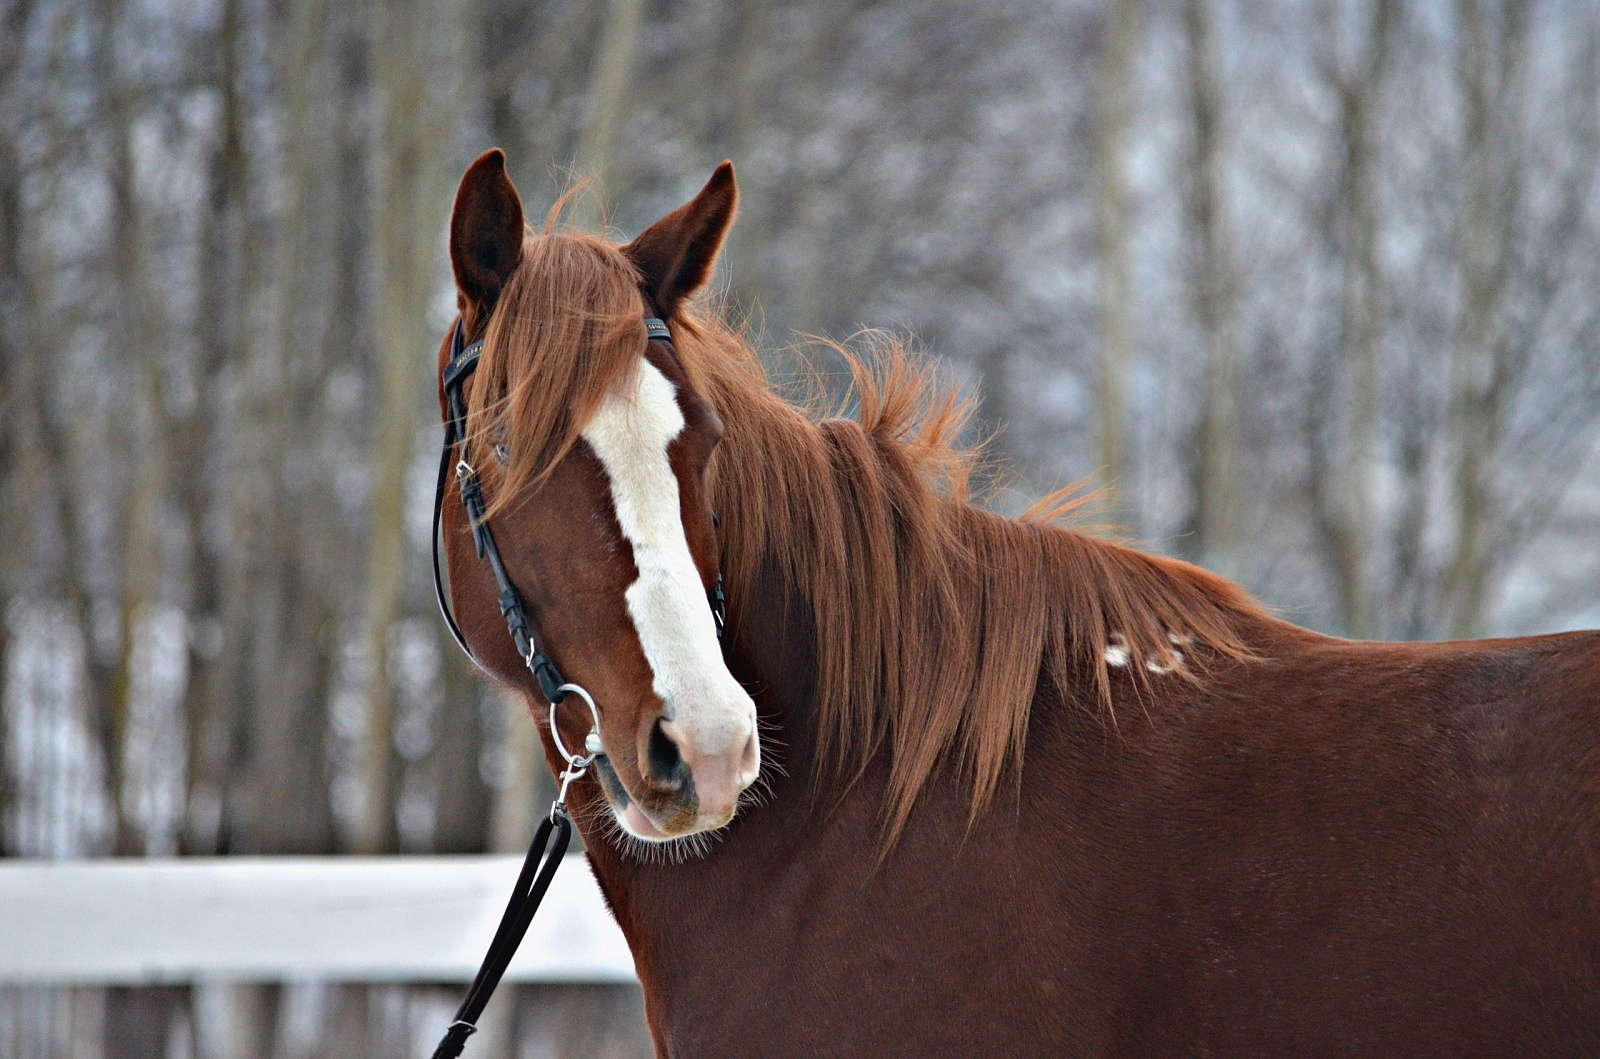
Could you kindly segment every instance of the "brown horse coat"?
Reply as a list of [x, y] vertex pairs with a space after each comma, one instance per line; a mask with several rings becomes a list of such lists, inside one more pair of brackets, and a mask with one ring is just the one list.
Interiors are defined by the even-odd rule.
[[777, 779], [769, 804], [738, 819], [709, 857], [680, 864], [636, 864], [599, 843], [590, 858], [635, 952], [660, 1053], [676, 1057], [1009, 1055], [1064, 1056], [1592, 1056], [1600, 1053], [1600, 708], [1594, 688], [1600, 642], [1593, 634], [1433, 646], [1348, 643], [1266, 623], [1258, 630], [1265, 662], [1229, 666], [1196, 687], [1174, 682], [1125, 713], [1118, 728], [1050, 694], [1036, 700], [1020, 792], [1003, 795], [968, 834], [964, 788], [935, 781], [886, 861], [877, 865], [886, 765], [878, 759], [837, 808], [811, 795], [808, 747], [805, 624], [792, 616], [745, 629], [729, 654], [736, 673], [762, 689], [757, 703], [786, 740], [788, 777]]

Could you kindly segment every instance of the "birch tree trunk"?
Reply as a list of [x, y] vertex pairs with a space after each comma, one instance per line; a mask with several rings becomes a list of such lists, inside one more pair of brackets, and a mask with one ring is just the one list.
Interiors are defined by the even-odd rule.
[[[1356, 639], [1376, 635], [1370, 565], [1375, 518], [1373, 498], [1378, 466], [1379, 383], [1377, 349], [1382, 279], [1377, 253], [1378, 208], [1376, 182], [1378, 155], [1374, 115], [1381, 97], [1394, 13], [1392, 0], [1373, 0], [1360, 57], [1336, 85], [1340, 106], [1340, 133], [1339, 210], [1342, 221], [1343, 298], [1341, 308], [1341, 366], [1351, 403], [1345, 456], [1317, 467], [1316, 475], [1333, 483], [1331, 490], [1319, 485], [1314, 491], [1319, 526], [1334, 565], [1343, 632]], [[1312, 401], [1326, 401], [1326, 393], [1312, 396]]]
[[[589, 82], [587, 120], [577, 144], [576, 163], [579, 174], [596, 176], [602, 181], [609, 196], [621, 196], [627, 189], [619, 184], [621, 174], [615, 167], [612, 151], [617, 132], [625, 120], [643, 15], [643, 0], [609, 0], [600, 24], [594, 63]], [[602, 221], [591, 200], [577, 204], [575, 219], [585, 227], [592, 228]]]
[[1187, 209], [1194, 246], [1194, 284], [1197, 314], [1206, 345], [1202, 409], [1194, 447], [1193, 502], [1188, 548], [1201, 562], [1225, 574], [1239, 574], [1243, 531], [1243, 498], [1241, 451], [1243, 381], [1234, 307], [1236, 284], [1230, 226], [1225, 199], [1224, 115], [1208, 0], [1185, 0], [1184, 15], [1188, 45], [1193, 151]]
[[[237, 86], [242, 0], [225, 0], [215, 35], [208, 50], [215, 57], [219, 123], [207, 175], [207, 203], [201, 220], [199, 281], [202, 293], [196, 318], [197, 344], [196, 382], [200, 398], [184, 430], [183, 451], [195, 456], [222, 444], [221, 416], [224, 403], [220, 375], [225, 365], [240, 359], [240, 321], [256, 280], [256, 241], [247, 237], [245, 210], [248, 166], [244, 145], [242, 104]], [[237, 646], [237, 631], [230, 638], [224, 626], [222, 554], [211, 521], [221, 498], [213, 496], [199, 468], [177, 477], [178, 499], [184, 514], [189, 557], [188, 614], [188, 669], [183, 701], [187, 791], [182, 851], [199, 854], [218, 852], [226, 834], [224, 811], [229, 802], [232, 711], [225, 698], [233, 686], [227, 678], [228, 657], [223, 649], [230, 639]]]
[[[33, 6], [29, 1], [10, 4], [0, 25], [0, 540], [16, 542], [30, 539], [29, 524], [37, 506], [23, 484], [26, 474], [18, 426], [26, 413], [19, 398], [19, 367], [23, 357], [25, 306], [23, 178], [14, 125], [22, 110], [17, 73], [21, 52], [20, 41], [31, 21]], [[0, 681], [4, 680], [10, 661], [10, 605], [21, 589], [23, 549], [13, 546], [0, 555]], [[0, 858], [12, 852], [10, 845], [15, 782], [10, 766], [10, 719], [0, 712]]]
[[1127, 143], [1132, 127], [1140, 9], [1140, 0], [1112, 0], [1105, 14], [1097, 153], [1100, 261], [1100, 356], [1098, 388], [1099, 463], [1112, 509], [1126, 507], [1118, 498], [1127, 487], [1127, 381], [1134, 357], [1134, 307], [1132, 279], [1130, 197], [1126, 167]]
[[1445, 582], [1450, 634], [1455, 637], [1481, 635], [1485, 609], [1488, 565], [1485, 524], [1490, 512], [1489, 464], [1500, 438], [1503, 376], [1493, 326], [1500, 297], [1501, 259], [1506, 239], [1497, 188], [1500, 129], [1497, 122], [1494, 75], [1512, 44], [1503, 33], [1492, 42], [1480, 0], [1460, 0], [1457, 8], [1460, 57], [1458, 67], [1464, 115], [1460, 257], [1462, 299], [1451, 365], [1451, 431], [1457, 452], [1452, 487], [1458, 535]]
[[389, 636], [400, 609], [405, 557], [404, 508], [406, 479], [424, 391], [427, 343], [424, 310], [429, 291], [419, 264], [418, 240], [433, 230], [418, 222], [431, 214], [421, 196], [426, 139], [424, 50], [421, 35], [427, 20], [421, 0], [388, 0], [380, 6], [373, 65], [381, 109], [376, 140], [373, 245], [374, 278], [370, 330], [375, 339], [375, 393], [371, 458], [373, 488], [368, 531], [364, 611], [367, 721], [361, 760], [363, 803], [353, 846], [357, 853], [393, 852], [399, 844], [395, 814], [399, 767], [393, 747], [396, 701], [389, 673]]

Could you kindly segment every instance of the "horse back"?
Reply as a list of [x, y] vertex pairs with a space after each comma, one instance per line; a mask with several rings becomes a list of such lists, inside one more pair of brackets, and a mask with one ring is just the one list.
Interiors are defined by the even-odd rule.
[[[1594, 687], [1600, 636], [1431, 646], [1370, 645], [1288, 633], [1253, 663], [1213, 667], [1193, 682], [1168, 673], [1138, 685], [1124, 672], [1108, 719], [1092, 700], [1065, 701], [1042, 679], [1022, 770], [1010, 792], [975, 822], [959, 775], [931, 785], [899, 840], [886, 851], [879, 827], [888, 763], [877, 758], [847, 791], [810, 800], [790, 781], [749, 821], [737, 822], [717, 856], [679, 865], [635, 868], [622, 916], [678, 922], [669, 944], [635, 944], [658, 1042], [667, 1056], [1002, 1055], [1061, 1057], [1600, 1054], [1600, 820], [1600, 710]], [[764, 842], [742, 841], [742, 829], [760, 819]]]
[[[1072, 855], [1074, 878], [1098, 877], [1092, 901], [1068, 895], [1082, 916], [1072, 957], [1086, 967], [1082, 994], [1093, 997], [1108, 1054], [1190, 1054], [1204, 1045], [1221, 1054], [1597, 1054], [1600, 1042], [1600, 636], [1584, 634], [1506, 641], [1387, 645], [1339, 641], [1295, 632], [1254, 662], [1150, 688], [1110, 741], [1058, 732], [1061, 763], [1052, 781], [1073, 791], [1066, 827], [1093, 836], [1089, 856]], [[1040, 803], [1041, 824], [1058, 811]]]

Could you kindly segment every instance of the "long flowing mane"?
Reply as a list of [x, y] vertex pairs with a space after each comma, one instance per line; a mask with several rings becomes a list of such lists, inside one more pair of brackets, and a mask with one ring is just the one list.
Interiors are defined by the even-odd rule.
[[[848, 772], [886, 748], [891, 765], [885, 812], [886, 834], [897, 835], [934, 770], [951, 760], [971, 779], [975, 818], [1009, 770], [1019, 777], [1031, 707], [1043, 682], [1066, 700], [1109, 710], [1113, 683], [1107, 653], [1137, 685], [1153, 670], [1201, 680], [1206, 661], [1253, 658], [1246, 630], [1265, 615], [1240, 588], [1199, 568], [1049, 524], [1049, 513], [1009, 520], [969, 504], [966, 487], [974, 456], [958, 442], [968, 409], [932, 370], [891, 341], [849, 357], [854, 373], [855, 417], [821, 417], [777, 394], [752, 350], [717, 307], [703, 303], [672, 318], [674, 343], [693, 382], [727, 424], [710, 470], [732, 624], [748, 619], [759, 574], [771, 572], [811, 621], [816, 649], [815, 739], [823, 764]], [[477, 448], [499, 439], [511, 450], [503, 467], [479, 454], [477, 465], [493, 469], [496, 506], [539, 481], [571, 446], [603, 395], [635, 369], [645, 340], [637, 275], [617, 246], [591, 236], [556, 229], [554, 210], [544, 232], [526, 236], [521, 263], [500, 294], [469, 406]]]

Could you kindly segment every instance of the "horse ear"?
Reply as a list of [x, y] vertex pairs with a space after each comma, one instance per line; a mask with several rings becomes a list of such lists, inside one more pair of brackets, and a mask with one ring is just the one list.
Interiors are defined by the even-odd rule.
[[520, 198], [505, 169], [505, 154], [497, 147], [480, 155], [465, 171], [456, 195], [450, 226], [449, 251], [458, 293], [458, 304], [469, 330], [492, 309], [505, 283], [520, 261], [525, 219]]
[[732, 162], [725, 161], [719, 165], [706, 185], [691, 201], [653, 224], [624, 249], [643, 277], [646, 290], [663, 316], [670, 316], [708, 280], [735, 214], [738, 195]]

